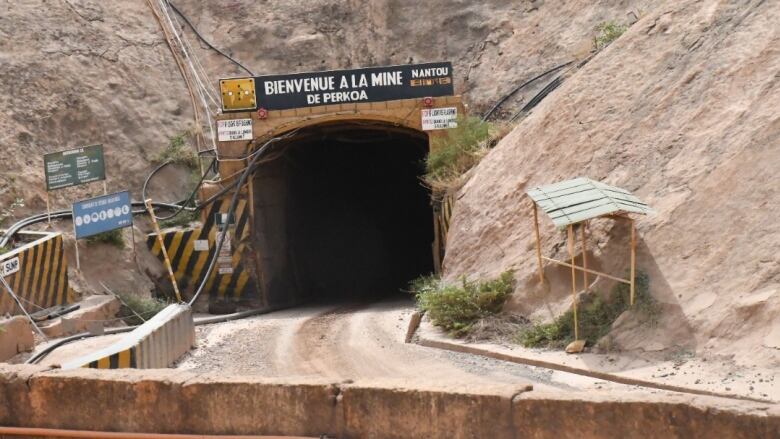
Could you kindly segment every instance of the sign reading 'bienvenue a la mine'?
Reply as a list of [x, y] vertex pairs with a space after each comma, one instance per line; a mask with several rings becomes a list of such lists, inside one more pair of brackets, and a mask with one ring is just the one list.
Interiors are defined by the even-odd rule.
[[452, 65], [448, 62], [432, 63], [331, 71], [261, 76], [255, 78], [255, 86], [257, 97], [257, 107], [272, 110], [356, 102], [372, 102], [425, 97], [448, 96], [454, 94]]

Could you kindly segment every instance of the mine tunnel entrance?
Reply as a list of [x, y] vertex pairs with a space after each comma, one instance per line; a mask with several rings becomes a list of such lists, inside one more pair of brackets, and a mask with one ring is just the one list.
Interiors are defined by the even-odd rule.
[[433, 271], [432, 243], [433, 239], [433, 217], [429, 192], [420, 181], [428, 148], [428, 139], [425, 133], [384, 123], [351, 121], [316, 125], [300, 130], [274, 147], [274, 154], [280, 154], [256, 174], [253, 186], [255, 210], [254, 244], [257, 252], [258, 273], [262, 273], [263, 291], [270, 305], [282, 305], [312, 302], [355, 300], [373, 300], [399, 293], [414, 278]]

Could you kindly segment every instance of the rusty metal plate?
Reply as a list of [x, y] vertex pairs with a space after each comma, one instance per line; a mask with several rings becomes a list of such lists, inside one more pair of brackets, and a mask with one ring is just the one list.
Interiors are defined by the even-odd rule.
[[254, 78], [237, 78], [233, 79], [226, 79], [220, 80], [220, 86], [222, 98], [222, 107], [223, 111], [229, 111], [246, 110], [251, 111], [256, 108], [256, 101], [255, 82]]

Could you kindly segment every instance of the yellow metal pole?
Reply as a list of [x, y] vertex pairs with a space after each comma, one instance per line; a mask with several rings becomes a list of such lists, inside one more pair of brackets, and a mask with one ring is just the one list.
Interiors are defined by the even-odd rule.
[[630, 305], [634, 306], [635, 300], [635, 282], [636, 260], [636, 228], [635, 223], [633, 219], [629, 219], [631, 228], [631, 256], [630, 279]]
[[571, 271], [572, 291], [573, 309], [573, 313], [575, 337], [575, 341], [579, 340], [578, 331], [578, 316], [576, 294], [576, 273], [575, 268], [574, 245], [575, 241], [573, 229], [573, 225], [571, 223], [568, 227], [568, 247], [571, 259]]
[[538, 219], [538, 213], [537, 204], [533, 201], [533, 212], [535, 229], [536, 246], [536, 250], [538, 263], [538, 267], [540, 283], [543, 284], [544, 282], [544, 278], [542, 260], [540, 235]]
[[168, 271], [169, 276], [172, 283], [177, 300], [181, 303], [182, 299], [180, 293], [174, 274], [170, 260], [164, 242], [154, 211], [151, 198], [144, 201], [150, 215], [157, 238], [159, 244], [163, 255], [165, 264]]
[[581, 225], [581, 242], [582, 248], [583, 270], [584, 290], [587, 294], [589, 285], [588, 272], [586, 240], [586, 226], [587, 222], [583, 222]]

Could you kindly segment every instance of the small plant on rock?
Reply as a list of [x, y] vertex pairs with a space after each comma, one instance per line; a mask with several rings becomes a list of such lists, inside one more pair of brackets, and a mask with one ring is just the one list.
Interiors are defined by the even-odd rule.
[[86, 239], [88, 245], [102, 243], [111, 245], [121, 249], [125, 248], [125, 243], [121, 228], [110, 231], [91, 236]]
[[158, 163], [162, 163], [168, 161], [195, 169], [198, 165], [198, 158], [187, 142], [188, 132], [184, 132], [170, 138], [169, 142], [165, 149], [155, 156], [154, 161]]
[[[649, 277], [643, 273], [638, 273], [636, 277], [636, 294], [634, 307], [630, 307], [630, 291], [628, 285], [621, 283], [615, 287], [606, 301], [595, 293], [588, 295], [586, 299], [579, 304], [578, 314], [580, 338], [586, 340], [589, 345], [593, 345], [610, 332], [613, 323], [623, 312], [632, 311], [643, 323], [656, 324], [661, 308], [649, 293]], [[515, 340], [526, 347], [562, 348], [574, 340], [573, 311], [569, 310], [549, 323], [538, 323], [520, 331]]]
[[458, 337], [468, 334], [475, 323], [484, 318], [499, 313], [514, 288], [514, 279], [513, 272], [508, 271], [503, 273], [496, 279], [485, 281], [470, 281], [464, 277], [457, 283], [450, 284], [437, 277], [430, 276], [421, 278], [412, 283], [411, 290], [415, 293], [418, 306], [421, 310], [426, 311], [435, 325], [441, 327], [452, 335]]
[[441, 137], [433, 137], [431, 147], [431, 151], [426, 161], [426, 173], [423, 180], [433, 189], [438, 190], [447, 189], [454, 185], [462, 175], [476, 165], [499, 138], [506, 134], [508, 130], [484, 121], [476, 117], [459, 118], [457, 128], [445, 130], [445, 134]]
[[601, 50], [618, 38], [628, 29], [628, 26], [615, 23], [613, 20], [608, 22], [604, 22], [597, 26], [596, 30], [600, 33], [594, 38], [594, 45], [597, 50]]
[[161, 300], [150, 297], [143, 297], [139, 295], [126, 293], [117, 293], [118, 297], [122, 305], [118, 315], [129, 325], [140, 325], [146, 320], [150, 319], [169, 304]]

